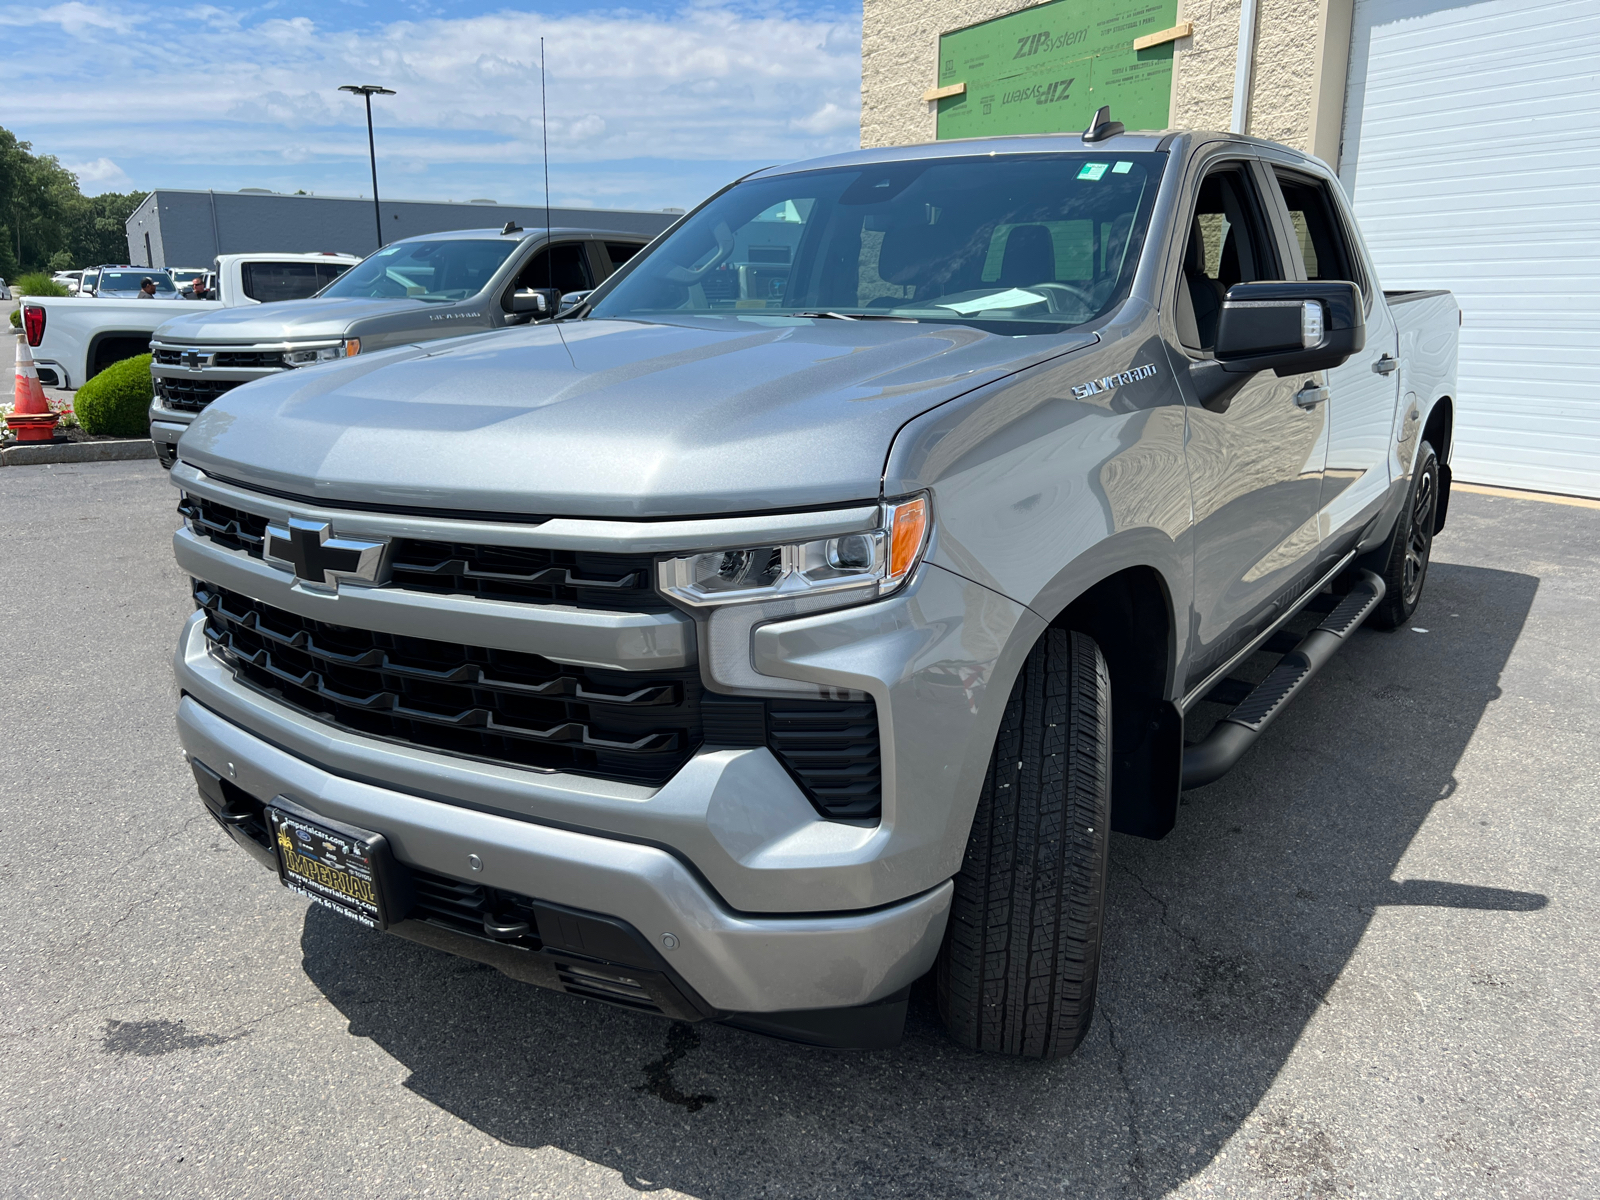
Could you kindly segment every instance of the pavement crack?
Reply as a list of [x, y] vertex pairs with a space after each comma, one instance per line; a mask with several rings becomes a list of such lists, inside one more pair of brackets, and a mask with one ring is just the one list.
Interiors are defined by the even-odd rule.
[[1140, 875], [1120, 860], [1113, 860], [1116, 866], [1131, 878], [1145, 895], [1159, 908], [1159, 922], [1162, 927], [1201, 953], [1205, 953], [1205, 949], [1194, 936], [1179, 928], [1171, 922], [1168, 903], [1148, 885]]
[[1125, 1100], [1126, 1124], [1132, 1148], [1128, 1169], [1127, 1183], [1131, 1194], [1136, 1197], [1144, 1196], [1143, 1184], [1146, 1170], [1136, 1094], [1128, 1072], [1127, 1051], [1118, 1038], [1113, 1014], [1102, 1001], [1100, 1011], [1108, 1032], [1108, 1041], [1113, 1054], [1116, 1072]]

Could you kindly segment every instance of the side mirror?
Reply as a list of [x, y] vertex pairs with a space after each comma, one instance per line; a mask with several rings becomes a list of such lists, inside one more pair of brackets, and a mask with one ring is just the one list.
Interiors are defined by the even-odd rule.
[[564, 311], [580, 304], [590, 295], [593, 289], [563, 293], [560, 299], [560, 311]]
[[510, 302], [510, 313], [521, 315], [528, 315], [537, 320], [554, 316], [559, 310], [561, 295], [558, 289], [548, 288], [519, 289], [512, 294]]
[[1360, 290], [1353, 282], [1245, 282], [1229, 288], [1220, 313], [1214, 354], [1224, 373], [1246, 374], [1273, 369], [1280, 377], [1337, 367], [1365, 346], [1364, 312]]

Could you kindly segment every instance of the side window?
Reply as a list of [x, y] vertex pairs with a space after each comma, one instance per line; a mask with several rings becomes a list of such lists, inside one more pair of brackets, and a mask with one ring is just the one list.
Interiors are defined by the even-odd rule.
[[563, 292], [586, 290], [595, 285], [583, 242], [567, 242], [556, 244], [535, 254], [524, 267], [518, 277], [515, 286], [517, 290], [536, 288], [556, 288]]
[[1213, 169], [1202, 182], [1196, 202], [1176, 294], [1175, 323], [1181, 344], [1191, 351], [1208, 352], [1214, 347], [1218, 320], [1226, 291], [1236, 283], [1281, 279], [1259, 202], [1243, 164], [1235, 163]]
[[605, 249], [613, 271], [619, 268], [638, 252], [642, 247], [637, 244], [606, 242]]
[[247, 297], [265, 303], [310, 297], [331, 280], [321, 271], [324, 265], [312, 262], [246, 262], [241, 265], [242, 290]]
[[1290, 219], [1308, 280], [1320, 281], [1352, 281], [1364, 286], [1354, 254], [1326, 183], [1279, 171], [1275, 173]]

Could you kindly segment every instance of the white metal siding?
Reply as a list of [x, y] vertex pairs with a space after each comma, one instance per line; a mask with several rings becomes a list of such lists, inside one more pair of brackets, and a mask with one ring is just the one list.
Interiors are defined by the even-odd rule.
[[1463, 307], [1454, 464], [1457, 479], [1600, 497], [1600, 3], [1595, 0], [1497, 0], [1468, 4], [1439, 0], [1356, 0], [1340, 170], [1385, 288], [1450, 288]]

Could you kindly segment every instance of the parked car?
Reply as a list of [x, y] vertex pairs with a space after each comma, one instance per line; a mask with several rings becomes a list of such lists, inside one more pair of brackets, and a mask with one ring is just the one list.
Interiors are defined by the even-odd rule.
[[167, 272], [172, 279], [175, 287], [182, 293], [190, 293], [195, 280], [203, 278], [207, 273], [207, 268], [167, 268]]
[[[607, 230], [603, 211], [595, 213], [595, 227], [557, 229], [549, 233], [515, 227], [435, 233], [394, 242], [375, 253], [318, 293], [315, 301], [258, 311], [208, 312], [182, 316], [160, 326], [151, 342], [155, 399], [150, 412], [158, 458], [170, 467], [182, 431], [214, 398], [245, 383], [289, 369], [394, 346], [457, 337], [526, 321], [531, 315], [554, 315], [560, 294], [589, 290], [648, 241], [648, 236]], [[658, 223], [664, 230], [674, 218], [663, 214]]]
[[69, 293], [75, 295], [79, 290], [83, 271], [70, 270], [55, 272], [52, 277], [53, 280], [67, 289]]
[[149, 279], [155, 286], [155, 298], [159, 300], [174, 300], [178, 298], [178, 291], [169, 275], [163, 270], [150, 268], [102, 267], [99, 272], [93, 295], [100, 299], [138, 299], [145, 281]]
[[1068, 1054], [1091, 1025], [1113, 830], [1157, 839], [1174, 827], [1181, 793], [1227, 771], [1359, 627], [1400, 628], [1418, 605], [1449, 495], [1459, 309], [1448, 292], [1384, 293], [1335, 175], [1292, 148], [1230, 133], [1123, 133], [1104, 111], [1085, 136], [1017, 136], [860, 151], [754, 173], [716, 195], [556, 321], [280, 373], [221, 397], [184, 434], [172, 475], [186, 520], [174, 545], [196, 599], [177, 654], [180, 735], [206, 807], [230, 837], [290, 887], [338, 915], [485, 963], [526, 982], [685, 1021], [714, 1020], [816, 1044], [886, 1046], [899, 1036], [910, 984], [932, 971], [942, 1017], [957, 1043], [1005, 1055]]
[[[29, 299], [24, 306], [24, 327], [35, 354], [41, 379], [48, 386], [74, 388], [112, 363], [148, 352], [152, 331], [178, 314], [248, 306], [311, 295], [359, 260], [352, 255], [316, 254], [246, 254], [222, 256], [208, 276], [208, 300], [185, 299], [172, 287], [168, 301], [154, 306], [147, 300], [78, 297], [70, 299]], [[85, 288], [92, 281], [114, 279], [124, 271], [142, 278], [151, 274], [147, 269], [100, 267], [85, 272]]]
[[13, 299], [10, 289], [3, 278], [0, 278], [0, 300], [9, 301]]

